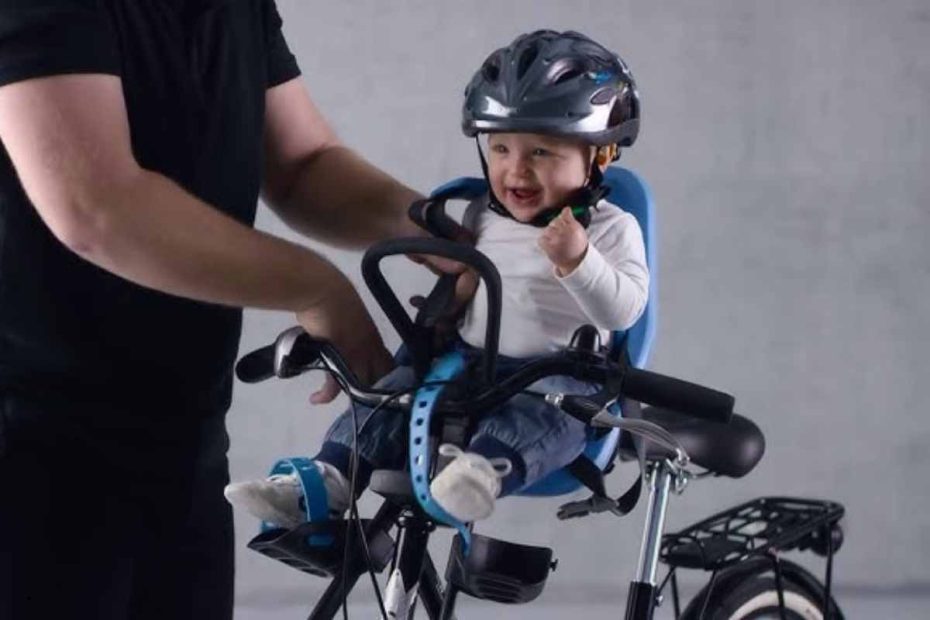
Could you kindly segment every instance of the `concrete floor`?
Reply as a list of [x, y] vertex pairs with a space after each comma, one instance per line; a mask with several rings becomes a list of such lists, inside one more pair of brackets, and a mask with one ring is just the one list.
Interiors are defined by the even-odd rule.
[[[602, 620], [616, 620], [623, 616], [623, 608], [617, 604], [563, 604], [539, 601], [521, 606], [509, 606], [491, 605], [463, 598], [457, 615], [460, 620], [493, 618], [503, 620], [562, 620], [567, 619]], [[837, 598], [847, 620], [927, 620], [930, 616], [930, 596], [905, 595], [901, 596], [867, 595], [841, 592]], [[240, 607], [236, 609], [236, 620], [298, 620], [306, 618], [311, 607], [303, 605]], [[378, 615], [376, 606], [368, 602], [349, 603], [349, 617], [370, 620], [376, 619]], [[655, 620], [673, 620], [671, 604], [658, 609]], [[343, 617], [339, 614], [337, 620]]]

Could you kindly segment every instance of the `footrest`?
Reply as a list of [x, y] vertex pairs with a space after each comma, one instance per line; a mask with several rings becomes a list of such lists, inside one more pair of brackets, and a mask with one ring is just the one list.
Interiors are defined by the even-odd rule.
[[542, 592], [549, 573], [555, 566], [550, 548], [522, 545], [473, 534], [468, 554], [464, 557], [462, 539], [458, 534], [454, 537], [450, 560], [446, 575], [447, 581], [457, 587], [463, 592], [477, 598], [503, 603], [525, 603], [534, 600]]
[[845, 512], [843, 506], [830, 501], [775, 497], [765, 497], [756, 499], [722, 512], [678, 532], [664, 536], [660, 556], [662, 561], [671, 566], [715, 570], [731, 565], [749, 556], [762, 554], [771, 550], [786, 551], [811, 546], [812, 540], [821, 539], [835, 528]]
[[[308, 522], [289, 530], [281, 528], [264, 531], [249, 542], [248, 547], [265, 555], [309, 574], [322, 577], [332, 577], [340, 573], [344, 557], [347, 531], [351, 531], [349, 558], [363, 557], [360, 535], [354, 523], [343, 521]], [[379, 530], [369, 533], [368, 544], [373, 568], [379, 573], [389, 563], [393, 554], [394, 543], [387, 531]], [[363, 530], [369, 531], [371, 520], [362, 520]]]

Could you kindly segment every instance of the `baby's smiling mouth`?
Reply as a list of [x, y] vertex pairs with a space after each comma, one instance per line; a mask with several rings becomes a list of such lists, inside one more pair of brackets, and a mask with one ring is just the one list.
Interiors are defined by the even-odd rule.
[[541, 190], [535, 188], [523, 187], [511, 187], [507, 189], [508, 195], [518, 203], [529, 203], [534, 201], [541, 195]]

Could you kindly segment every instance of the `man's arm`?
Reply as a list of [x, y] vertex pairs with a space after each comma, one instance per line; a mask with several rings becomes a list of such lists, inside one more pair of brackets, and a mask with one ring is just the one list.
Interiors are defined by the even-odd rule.
[[92, 263], [136, 283], [173, 294], [216, 303], [300, 311], [313, 305], [320, 293], [312, 285], [328, 283], [330, 267], [321, 258], [300, 247], [253, 230], [216, 211], [162, 175], [140, 168], [131, 152], [128, 126], [119, 78], [111, 76], [54, 76], [9, 85], [0, 89], [0, 133], [27, 194], [52, 233], [70, 249]]
[[268, 90], [266, 97], [264, 197], [271, 208], [294, 229], [330, 244], [352, 248], [363, 248], [377, 241], [393, 237], [425, 235], [407, 216], [407, 208], [419, 195], [369, 163], [342, 144], [311, 100], [300, 79], [294, 79]]
[[132, 155], [128, 122], [119, 78], [106, 75], [64, 75], [19, 82], [0, 87], [0, 135], [27, 194], [51, 232], [68, 248], [99, 267], [147, 287], [198, 300], [236, 306], [250, 306], [293, 311], [311, 334], [329, 339], [347, 355], [361, 377], [368, 378], [385, 367], [386, 352], [369, 344], [381, 340], [354, 290], [341, 273], [321, 257], [304, 248], [244, 226], [206, 204], [164, 176], [141, 168]]

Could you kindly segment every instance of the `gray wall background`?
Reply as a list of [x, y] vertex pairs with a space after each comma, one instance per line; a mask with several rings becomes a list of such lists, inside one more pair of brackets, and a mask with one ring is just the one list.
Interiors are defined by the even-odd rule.
[[[747, 479], [701, 481], [671, 503], [670, 528], [678, 527], [720, 508], [764, 493], [834, 498], [847, 505], [847, 544], [837, 558], [836, 575], [841, 588], [886, 592], [923, 590], [930, 586], [929, 527], [930, 418], [924, 408], [930, 338], [930, 152], [930, 5], [924, 0], [851, 2], [790, 0], [691, 2], [461, 0], [457, 2], [359, 0], [342, 3], [278, 0], [288, 37], [313, 97], [346, 142], [395, 176], [423, 191], [455, 176], [479, 173], [473, 145], [458, 132], [460, 97], [466, 81], [488, 53], [523, 31], [544, 27], [582, 30], [622, 54], [635, 73], [644, 102], [643, 132], [621, 163], [642, 173], [653, 186], [659, 213], [659, 334], [651, 368], [733, 392], [740, 412], [754, 419], [768, 436], [767, 457]], [[644, 507], [625, 520], [604, 516], [562, 524], [553, 514], [560, 501], [516, 499], [501, 502], [498, 514], [480, 531], [522, 542], [553, 545], [562, 562], [545, 595], [550, 601], [619, 599], [634, 568]], [[305, 400], [320, 376], [254, 386], [238, 385], [229, 420], [233, 477], [262, 475], [278, 456], [313, 453], [333, 416], [344, 404], [312, 409]], [[323, 583], [245, 549], [257, 525], [248, 515], [238, 514], [238, 601], [245, 605], [311, 601]], [[293, 320], [279, 313], [248, 312], [242, 352], [266, 343]], [[424, 290], [431, 277], [400, 261], [390, 271], [406, 276], [404, 291]], [[321, 248], [361, 286], [358, 255]], [[259, 227], [293, 238], [265, 209]], [[370, 303], [390, 346], [398, 342], [382, 314]], [[636, 475], [628, 468], [612, 478], [617, 491]], [[440, 536], [437, 558], [443, 563], [446, 538]]]

